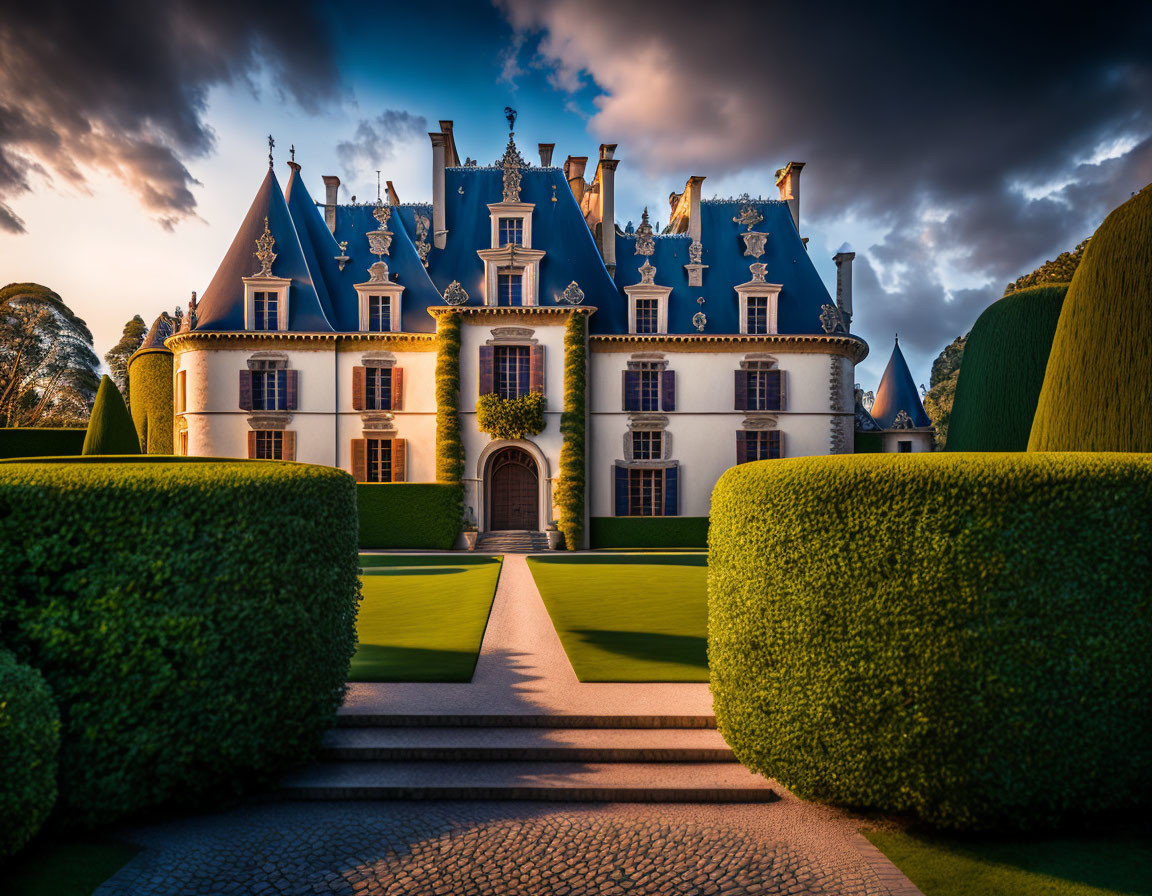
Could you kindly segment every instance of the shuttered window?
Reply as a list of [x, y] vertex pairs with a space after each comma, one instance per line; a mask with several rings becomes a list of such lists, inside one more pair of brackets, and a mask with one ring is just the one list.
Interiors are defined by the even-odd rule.
[[402, 439], [370, 436], [352, 440], [352, 476], [359, 482], [375, 483], [404, 482], [406, 473], [406, 440]]
[[366, 482], [392, 482], [392, 440], [385, 439], [367, 438]]
[[390, 410], [392, 393], [391, 385], [392, 373], [391, 369], [380, 367], [367, 367], [366, 371], [365, 394], [365, 410]]
[[504, 399], [517, 398], [531, 391], [531, 354], [529, 346], [495, 346], [493, 354], [494, 370], [494, 392]]
[[248, 433], [248, 455], [249, 459], [272, 460], [295, 460], [295, 441], [296, 433], [292, 431], [282, 431], [256, 430]]
[[678, 516], [678, 466], [674, 465], [663, 467], [632, 467], [617, 465], [614, 472], [615, 510], [617, 516]]
[[632, 362], [629, 369], [624, 372], [624, 410], [636, 412], [657, 411], [675, 411], [675, 371], [663, 369], [658, 362]]
[[782, 370], [757, 362], [749, 362], [745, 369], [735, 371], [735, 409], [742, 410], [776, 411], [783, 410], [784, 389], [783, 391], [784, 374]]
[[737, 464], [760, 460], [778, 459], [782, 457], [782, 433], [777, 430], [765, 430], [763, 431], [740, 431], [736, 433], [737, 443]]

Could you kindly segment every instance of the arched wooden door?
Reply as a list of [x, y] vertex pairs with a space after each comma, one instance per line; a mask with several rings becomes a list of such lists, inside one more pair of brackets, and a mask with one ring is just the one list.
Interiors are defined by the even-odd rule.
[[536, 461], [524, 450], [512, 447], [496, 453], [489, 462], [489, 530], [537, 530], [539, 526], [539, 485]]

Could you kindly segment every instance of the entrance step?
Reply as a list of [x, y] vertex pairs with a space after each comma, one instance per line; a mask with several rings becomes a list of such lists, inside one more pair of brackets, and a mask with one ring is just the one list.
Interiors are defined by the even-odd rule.
[[476, 550], [481, 552], [500, 553], [528, 553], [543, 552], [548, 550], [548, 542], [547, 535], [543, 532], [527, 530], [511, 530], [507, 531], [494, 531], [481, 534], [477, 539]]

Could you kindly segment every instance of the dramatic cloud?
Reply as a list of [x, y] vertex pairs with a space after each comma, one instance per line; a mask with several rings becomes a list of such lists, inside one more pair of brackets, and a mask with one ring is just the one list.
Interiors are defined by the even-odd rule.
[[284, 96], [312, 112], [337, 91], [338, 77], [319, 13], [308, 3], [285, 0], [271, 7], [256, 0], [122, 0], [99, 3], [78, 3], [62, 0], [6, 3], [0, 21], [0, 45], [5, 49], [0, 70], [0, 230], [19, 233], [25, 228], [11, 200], [31, 190], [33, 177], [54, 178], [85, 189], [84, 171], [100, 170], [120, 178], [165, 228], [195, 212], [194, 180], [184, 162], [207, 155], [214, 147], [214, 134], [203, 118], [209, 89], [219, 84], [252, 83], [258, 74], [267, 74]]
[[336, 148], [337, 156], [349, 179], [353, 179], [361, 170], [376, 170], [381, 163], [396, 158], [396, 146], [416, 138], [424, 138], [428, 131], [426, 118], [406, 111], [388, 109], [373, 119], [361, 119], [352, 139], [338, 143]]
[[838, 243], [837, 227], [872, 233], [876, 245], [859, 245], [857, 303], [868, 306], [870, 325], [875, 333], [899, 329], [902, 343], [933, 353], [969, 326], [979, 310], [1001, 294], [1004, 284], [1089, 235], [1106, 212], [1152, 178], [1152, 5], [1098, 3], [1089, 15], [1061, 16], [1054, 7], [833, 3], [810, 9], [788, 4], [666, 2], [654, 7], [606, 0], [496, 0], [516, 32], [535, 38], [537, 55], [551, 66], [553, 86], [572, 94], [590, 81], [601, 91], [588, 128], [599, 139], [621, 143], [621, 157], [651, 174], [681, 180], [687, 174], [756, 176], [755, 184], [790, 158], [805, 161], [801, 230], [825, 232]]

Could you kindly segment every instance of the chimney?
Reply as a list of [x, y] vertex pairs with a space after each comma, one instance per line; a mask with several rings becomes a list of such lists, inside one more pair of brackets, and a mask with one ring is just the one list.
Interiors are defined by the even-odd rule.
[[553, 153], [555, 147], [555, 143], [539, 143], [538, 145], [541, 167], [545, 168], [550, 167]]
[[778, 186], [780, 199], [787, 201], [797, 230], [799, 229], [800, 179], [800, 175], [805, 163], [792, 161], [776, 172], [776, 185]]
[[460, 163], [454, 139], [452, 120], [442, 120], [439, 122], [441, 130], [446, 139], [446, 165], [449, 167], [458, 167]]
[[600, 247], [603, 260], [609, 272], [613, 273], [616, 265], [615, 256], [614, 191], [614, 175], [620, 160], [614, 160], [615, 144], [601, 144], [600, 149], [599, 171], [600, 187]]
[[846, 327], [849, 331], [853, 312], [852, 295], [852, 263], [856, 255], [846, 242], [832, 258], [837, 266], [837, 305]]
[[689, 216], [688, 231], [691, 242], [701, 242], [701, 189], [705, 176], [691, 176], [688, 181], [686, 188], [690, 191], [689, 200]]
[[573, 194], [578, 204], [582, 201], [585, 187], [584, 174], [588, 159], [587, 157], [576, 157], [569, 155], [564, 165], [564, 171], [565, 177], [568, 181]]
[[429, 133], [433, 150], [433, 244], [438, 249], [443, 249], [446, 245], [445, 200], [445, 170], [448, 139], [444, 133]]
[[341, 183], [338, 176], [326, 175], [322, 177], [325, 187], [325, 203], [324, 207], [325, 217], [325, 223], [334, 235], [336, 224], [336, 207], [338, 199], [338, 191]]
[[400, 202], [397, 191], [395, 189], [392, 181], [388, 180], [386, 183], [386, 191], [389, 204], [395, 206], [399, 206]]

